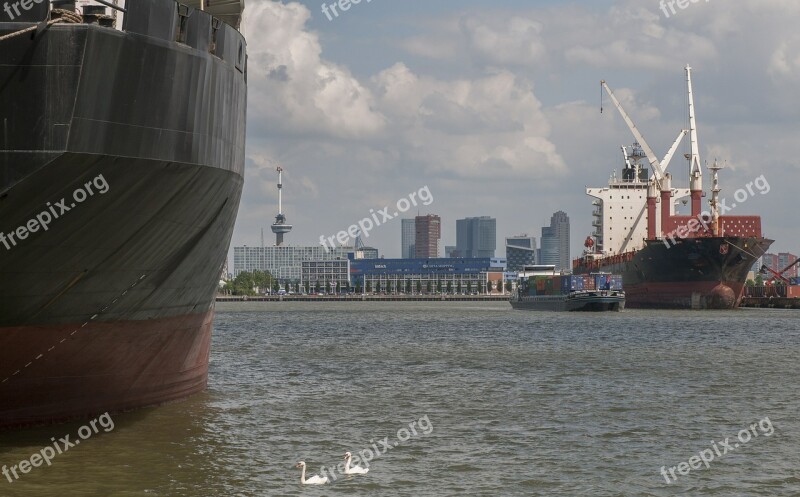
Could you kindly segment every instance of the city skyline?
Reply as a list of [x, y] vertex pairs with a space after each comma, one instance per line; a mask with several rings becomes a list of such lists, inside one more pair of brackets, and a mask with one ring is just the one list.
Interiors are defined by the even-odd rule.
[[[249, 5], [245, 26], [251, 58], [270, 62], [253, 66], [249, 88], [252, 104], [249, 120], [245, 190], [232, 244], [257, 245], [259, 229], [276, 215], [275, 165], [284, 167], [284, 213], [295, 226], [288, 243], [310, 244], [364, 217], [367, 212], [391, 205], [406, 193], [427, 184], [436, 195], [436, 203], [426, 209], [448, 220], [487, 211], [496, 217], [498, 234], [536, 233], [552, 212], [563, 210], [570, 216], [572, 227], [571, 253], [579, 254], [584, 238], [594, 231], [591, 200], [584, 189], [606, 186], [611, 172], [623, 168], [619, 146], [629, 146], [634, 139], [607, 99], [601, 115], [597, 83], [607, 80], [657, 154], [664, 156], [678, 131], [686, 127], [683, 65], [693, 65], [702, 161], [728, 163], [719, 176], [725, 198], [765, 171], [773, 188], [769, 195], [757, 196], [736, 208], [735, 215], [762, 215], [764, 235], [776, 240], [772, 250], [798, 253], [800, 237], [783, 205], [792, 198], [798, 153], [786, 122], [794, 122], [800, 69], [793, 61], [791, 14], [800, 8], [768, 0], [733, 10], [714, 2], [701, 2], [667, 19], [654, 5], [628, 0], [538, 4], [503, 0], [494, 5], [471, 1], [455, 3], [371, 2], [330, 23], [314, 2], [261, 2]], [[400, 257], [400, 228], [376, 229], [365, 243], [382, 247], [387, 256]], [[671, 167], [676, 187], [687, 188], [688, 167], [681, 146]], [[424, 9], [430, 20], [429, 26], [394, 21], [414, 17]], [[599, 29], [626, 25], [617, 13], [626, 12], [632, 29]], [[444, 230], [442, 245], [457, 245], [452, 232]], [[373, 37], [375, 26], [393, 25], [393, 30]], [[720, 29], [696, 29], [713, 18]], [[615, 56], [617, 47], [626, 47], [626, 56]], [[495, 47], [496, 40], [506, 40], [510, 46]], [[580, 30], [581, 22], [598, 29]]]

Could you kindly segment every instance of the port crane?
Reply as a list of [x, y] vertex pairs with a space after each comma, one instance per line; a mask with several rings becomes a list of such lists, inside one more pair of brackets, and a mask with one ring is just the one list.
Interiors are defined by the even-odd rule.
[[779, 279], [788, 285], [791, 284], [790, 280], [782, 275], [794, 266], [800, 263], [800, 257], [779, 272], [775, 271], [770, 268], [765, 264], [760, 268], [759, 273], [765, 275], [771, 273], [773, 276], [764, 283], [772, 282], [776, 279]]

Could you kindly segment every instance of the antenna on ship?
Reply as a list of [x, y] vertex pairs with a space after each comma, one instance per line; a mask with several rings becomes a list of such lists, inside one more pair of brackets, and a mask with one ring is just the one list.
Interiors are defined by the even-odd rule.
[[292, 230], [293, 226], [286, 223], [286, 218], [282, 212], [282, 175], [283, 169], [279, 166], [277, 167], [278, 177], [278, 214], [275, 219], [275, 223], [271, 224], [271, 230], [276, 236], [276, 246], [282, 246], [284, 241], [284, 234], [288, 233]]
[[718, 164], [716, 157], [712, 166], [706, 166], [712, 173], [712, 197], [710, 201], [712, 212], [712, 232], [714, 236], [719, 236], [719, 194], [721, 191], [718, 172], [724, 167]]

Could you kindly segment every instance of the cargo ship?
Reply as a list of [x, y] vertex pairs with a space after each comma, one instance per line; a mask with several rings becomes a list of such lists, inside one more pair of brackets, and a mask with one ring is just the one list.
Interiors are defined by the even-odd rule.
[[509, 302], [514, 309], [525, 310], [567, 312], [581, 311], [586, 312], [621, 311], [625, 306], [625, 294], [622, 288], [622, 276], [600, 273], [580, 275], [542, 274], [548, 271], [535, 272], [522, 271], [516, 289]]
[[[709, 168], [714, 177], [708, 209], [703, 209], [703, 190], [690, 67], [685, 68], [688, 91], [689, 129], [682, 130], [663, 160], [659, 160], [605, 82], [600, 82], [637, 140], [630, 149], [623, 147], [624, 166], [620, 178], [613, 174], [606, 188], [587, 188], [586, 193], [593, 198], [595, 232], [586, 239], [584, 255], [573, 262], [573, 272], [577, 274], [605, 271], [622, 274], [628, 308], [707, 309], [731, 309], [740, 306], [747, 275], [756, 260], [768, 250], [773, 241], [762, 236], [761, 217], [721, 215], [719, 171], [723, 168], [715, 161]], [[690, 140], [690, 151], [684, 155], [689, 162], [689, 189], [672, 188], [672, 176], [666, 170], [681, 141], [687, 134]], [[690, 215], [676, 215], [675, 202], [690, 203]], [[737, 207], [731, 203], [725, 210]]]
[[184, 0], [116, 0], [97, 2], [16, 2], [0, 12], [0, 331], [0, 429], [51, 423], [161, 404], [202, 391], [207, 385], [214, 302], [239, 206], [243, 182], [247, 88], [246, 42], [239, 30], [243, 0]]

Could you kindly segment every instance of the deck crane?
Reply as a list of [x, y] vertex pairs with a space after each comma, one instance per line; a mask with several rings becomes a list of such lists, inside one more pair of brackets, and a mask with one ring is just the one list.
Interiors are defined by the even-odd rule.
[[655, 154], [642, 135], [608, 85], [605, 80], [601, 80], [601, 84], [620, 113], [636, 140], [641, 146], [646, 156], [654, 175], [657, 186], [661, 191], [661, 185], [666, 173], [665, 172], [680, 143], [685, 135], [689, 133], [689, 130], [681, 130], [677, 138], [663, 160], [659, 161]]

